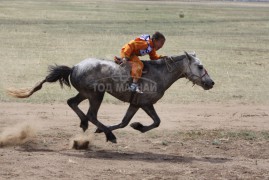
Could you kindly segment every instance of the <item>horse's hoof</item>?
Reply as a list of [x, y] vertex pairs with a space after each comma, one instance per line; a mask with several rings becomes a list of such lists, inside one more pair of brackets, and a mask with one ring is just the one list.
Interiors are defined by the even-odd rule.
[[84, 133], [87, 129], [89, 128], [83, 127], [81, 127]]
[[117, 143], [117, 141], [115, 135], [111, 132], [107, 134], [106, 133], [107, 143], [109, 141], [113, 143]]
[[80, 126], [83, 130], [85, 132], [88, 128], [88, 122], [84, 123], [85, 122], [81, 122]]
[[130, 125], [133, 129], [134, 129], [139, 131], [143, 133], [143, 130], [142, 130], [144, 126], [140, 123], [139, 122], [135, 122]]
[[97, 128], [95, 132], [96, 133], [102, 133], [103, 131], [101, 129]]
[[[113, 140], [109, 140], [109, 141], [116, 144], [117, 142], [117, 140], [115, 139], [111, 139]], [[107, 141], [108, 141], [108, 140], [107, 140]]]

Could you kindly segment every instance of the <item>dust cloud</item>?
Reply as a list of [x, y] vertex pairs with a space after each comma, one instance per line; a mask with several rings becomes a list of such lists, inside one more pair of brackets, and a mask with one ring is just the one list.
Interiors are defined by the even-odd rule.
[[37, 132], [37, 127], [33, 122], [27, 121], [29, 122], [24, 122], [17, 124], [16, 124], [12, 127], [8, 127], [3, 130], [0, 134], [0, 147], [10, 146], [14, 146], [23, 144], [35, 137]]
[[79, 150], [80, 149], [89, 149], [92, 144], [91, 143], [93, 138], [89, 133], [85, 132], [86, 133], [82, 133], [78, 134], [72, 138], [71, 137], [70, 144], [70, 148]]

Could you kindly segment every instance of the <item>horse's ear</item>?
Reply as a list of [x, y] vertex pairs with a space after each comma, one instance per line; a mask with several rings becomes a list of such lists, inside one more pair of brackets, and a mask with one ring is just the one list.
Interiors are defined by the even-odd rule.
[[184, 52], [187, 58], [190, 62], [192, 61], [192, 57], [185, 51]]

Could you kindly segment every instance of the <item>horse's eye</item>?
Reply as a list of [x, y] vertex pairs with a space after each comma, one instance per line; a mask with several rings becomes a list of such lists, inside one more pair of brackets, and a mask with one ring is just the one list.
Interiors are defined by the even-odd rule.
[[203, 69], [203, 65], [198, 65], [198, 67], [201, 71]]

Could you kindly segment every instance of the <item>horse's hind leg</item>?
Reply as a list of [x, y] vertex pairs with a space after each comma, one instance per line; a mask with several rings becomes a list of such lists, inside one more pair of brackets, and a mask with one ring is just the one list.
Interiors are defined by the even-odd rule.
[[131, 127], [143, 133], [159, 126], [160, 122], [160, 119], [157, 114], [153, 106], [154, 105], [149, 105], [141, 107], [153, 120], [154, 121], [151, 125], [147, 126], [145, 126], [138, 122], [135, 122], [131, 124]]
[[78, 108], [78, 106], [82, 101], [86, 99], [86, 98], [79, 93], [80, 94], [78, 94], [74, 97], [70, 98], [67, 102], [68, 104], [74, 111], [79, 117], [81, 121], [80, 127], [85, 131], [88, 129], [88, 119], [84, 113]]
[[102, 102], [104, 95], [105, 92], [98, 92], [96, 91], [89, 94], [90, 95], [89, 99], [90, 107], [88, 111], [87, 116], [90, 122], [91, 122], [98, 127], [97, 128], [104, 132], [106, 135], [107, 141], [112, 141], [110, 142], [116, 143], [116, 138], [114, 134], [113, 134], [109, 128], [104, 125], [99, 121], [98, 122], [97, 115], [98, 111]]

